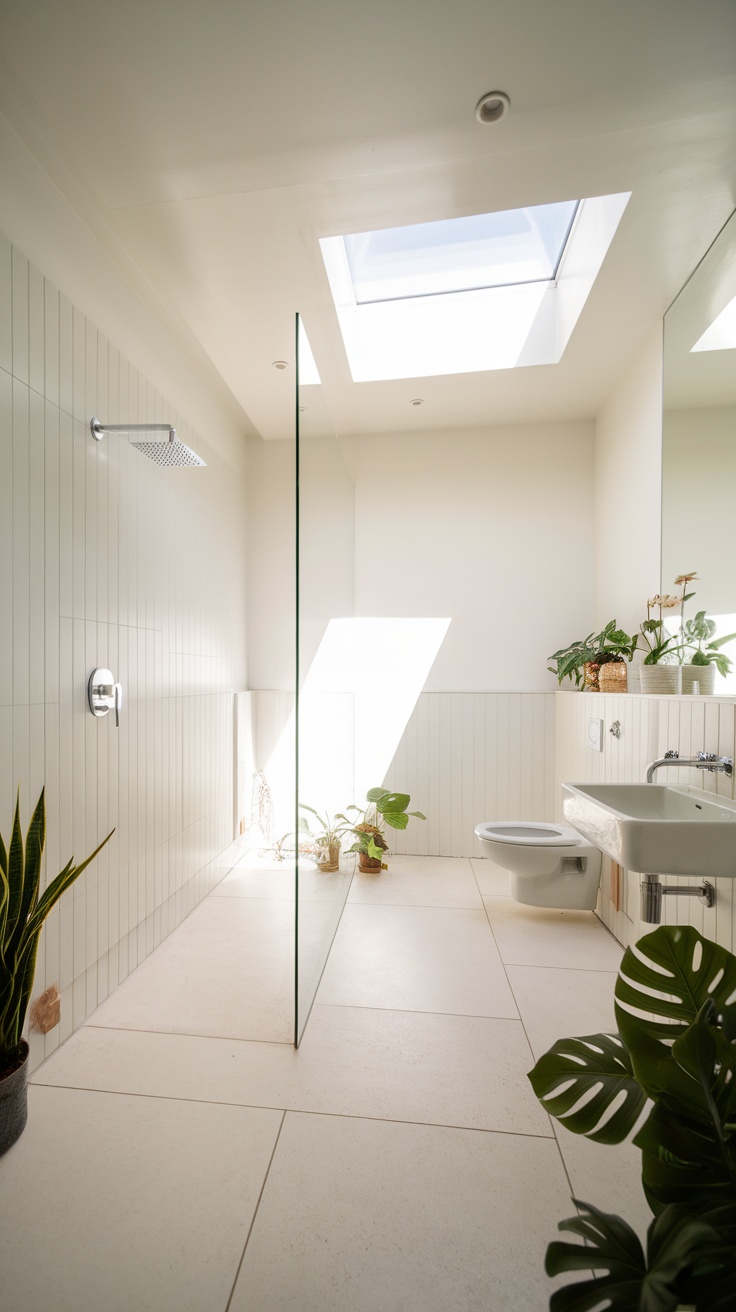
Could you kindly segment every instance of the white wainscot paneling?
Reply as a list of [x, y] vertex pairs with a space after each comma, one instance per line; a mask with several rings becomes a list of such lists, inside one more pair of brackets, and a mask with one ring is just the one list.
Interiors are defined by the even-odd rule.
[[548, 820], [554, 817], [553, 771], [554, 753], [554, 694], [530, 692], [427, 692], [420, 695], [383, 782], [386, 787], [411, 794], [411, 809], [425, 813], [427, 822], [410, 819], [407, 830], [390, 834], [391, 851], [405, 854], [478, 857], [483, 855], [473, 830], [480, 821], [513, 819]]

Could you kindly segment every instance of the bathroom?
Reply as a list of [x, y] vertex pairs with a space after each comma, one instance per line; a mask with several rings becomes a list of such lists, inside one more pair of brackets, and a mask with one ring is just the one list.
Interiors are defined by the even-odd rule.
[[[443, 1053], [466, 1072], [467, 1048], [487, 1055], [468, 1080], [480, 1099], [497, 1032], [515, 1023], [532, 970], [562, 973], [573, 992], [571, 952], [592, 997], [612, 985], [618, 948], [639, 935], [637, 889], [602, 870], [598, 923], [549, 922], [523, 919], [533, 938], [519, 949], [504, 893], [473, 840], [481, 819], [560, 820], [563, 781], [580, 777], [643, 780], [646, 764], [669, 748], [734, 755], [734, 699], [691, 701], [557, 694], [548, 653], [614, 616], [631, 633], [648, 598], [681, 570], [697, 568], [705, 590], [717, 567], [712, 541], [688, 540], [662, 564], [662, 316], [734, 208], [731, 6], [707, 4], [712, 23], [628, 5], [621, 30], [590, 31], [581, 4], [564, 7], [587, 33], [597, 90], [582, 85], [570, 44], [539, 11], [534, 61], [547, 99], [536, 99], [524, 77], [471, 52], [500, 39], [510, 55], [521, 37], [509, 14], [495, 31], [472, 3], [447, 76], [455, 91], [427, 128], [416, 104], [404, 136], [375, 110], [375, 140], [325, 129], [309, 174], [294, 142], [259, 119], [244, 148], [215, 96], [213, 144], [187, 119], [187, 149], [176, 136], [161, 72], [175, 59], [196, 87], [196, 5], [177, 33], [150, 32], [150, 48], [130, 16], [134, 52], [111, 61], [120, 22], [80, 1], [73, 12], [88, 27], [82, 42], [48, 4], [11, 5], [4, 45], [1, 216], [2, 594], [9, 635], [2, 650], [0, 832], [7, 837], [17, 785], [24, 817], [46, 786], [48, 873], [88, 854], [115, 825], [117, 835], [48, 921], [33, 993], [59, 985], [60, 1023], [31, 1035], [32, 1079], [80, 1040], [101, 1042], [111, 1065], [135, 1061], [153, 1082], [114, 1090], [124, 1110], [111, 1135], [151, 1151], [163, 1136], [174, 1156], [189, 1133], [216, 1154], [217, 1116], [254, 1154], [243, 1215], [254, 1216], [266, 1173], [305, 1119], [354, 1118], [356, 1135], [411, 1123], [416, 1142], [381, 1147], [414, 1161], [423, 1130], [449, 1124], [457, 1135], [553, 1140], [528, 1108], [520, 1128], [433, 1103], [429, 1110], [378, 1086], [382, 1070], [434, 1048], [440, 1056], [426, 1088], [442, 1085]], [[376, 969], [419, 953], [405, 900], [426, 923], [425, 955], [444, 951], [429, 931], [437, 912], [491, 987], [504, 966], [495, 1011], [464, 986], [459, 997], [426, 993], [390, 998], [339, 983], [310, 1012], [339, 912], [383, 917], [370, 888], [326, 918], [303, 997], [300, 1051], [291, 1049], [293, 910], [253, 894], [222, 896], [242, 822], [253, 824], [251, 774], [233, 769], [240, 744], [258, 753], [289, 724], [294, 683], [294, 410], [302, 406], [302, 563], [313, 562], [301, 597], [304, 678], [333, 619], [351, 622], [366, 670], [395, 671], [398, 651], [417, 653], [377, 753], [370, 716], [391, 701], [385, 686], [345, 674], [329, 694], [351, 699], [351, 730], [341, 737], [346, 783], [318, 789], [320, 758], [304, 801], [341, 810], [378, 783], [406, 790], [425, 817], [395, 835], [384, 883], [395, 877], [400, 907]], [[561, 363], [464, 375], [352, 383], [318, 249], [303, 250], [311, 236], [625, 190], [632, 195]], [[217, 954], [235, 979], [246, 954], [254, 982], [196, 999], [249, 1019], [249, 1044], [267, 1047], [283, 1083], [310, 1051], [351, 1053], [372, 1070], [371, 1100], [290, 1100], [272, 1071], [242, 1113], [221, 1054], [214, 1066], [227, 1096], [189, 1086], [182, 1042], [192, 1032], [215, 1045], [206, 1016], [180, 1018], [175, 932], [218, 901], [223, 935]], [[110, 1164], [108, 1133], [93, 1108], [113, 1094], [96, 1086], [95, 1062], [30, 1089], [39, 1107], [13, 1152], [35, 1152], [20, 1233], [31, 1236], [87, 1155]], [[207, 468], [158, 469], [115, 432], [94, 443], [91, 417], [108, 423], [170, 422]], [[538, 1221], [537, 1266], [574, 1189], [597, 1202], [616, 1170], [579, 1151], [580, 1176], [563, 1187], [550, 1160], [550, 1212]], [[67, 1258], [74, 1229], [55, 1219], [45, 1260], [33, 1248], [35, 1307], [47, 1306], [54, 1278], [72, 1306], [83, 1307]], [[249, 1232], [218, 1211], [205, 1243], [224, 1312]], [[306, 382], [295, 408], [294, 311], [303, 313], [335, 436], [309, 435], [319, 388]], [[693, 924], [733, 949], [732, 885], [722, 880], [714, 909], [671, 898], [663, 919]], [[84, 1024], [162, 952], [169, 972], [141, 994], [135, 1020]], [[89, 714], [86, 685], [94, 667], [109, 668], [123, 688], [120, 729]], [[252, 1285], [231, 1306], [299, 1306], [263, 1292], [274, 1277], [266, 1231], [260, 1250], [249, 1244]], [[387, 72], [375, 74], [388, 52], [370, 36], [360, 74], [382, 87], [412, 50], [410, 25], [399, 25]], [[277, 83], [298, 85], [302, 39], [314, 60], [319, 52], [297, 17]], [[507, 89], [512, 107], [502, 123], [478, 124], [473, 107], [491, 84]], [[472, 939], [485, 899], [495, 901], [497, 957]], [[193, 1246], [202, 1219], [195, 1213], [155, 1236], [168, 1258], [184, 1233]], [[284, 1005], [274, 1037], [257, 983], [273, 977]], [[357, 1143], [313, 1140], [313, 1153], [361, 1164]], [[135, 1104], [159, 1100], [175, 1119], [136, 1125]], [[113, 1297], [89, 1276], [88, 1306], [146, 1306]], [[76, 1154], [52, 1164], [66, 1108]], [[439, 1134], [431, 1191], [456, 1160]], [[629, 69], [632, 31], [634, 23], [652, 81]], [[130, 1166], [143, 1216], [162, 1201]], [[368, 1023], [374, 1013], [391, 1022], [389, 1057]], [[703, 112], [683, 108], [677, 88], [692, 78]], [[586, 747], [588, 720], [603, 719], [603, 752]], [[340, 1284], [334, 1307], [364, 1307], [367, 1276], [351, 1301]], [[368, 950], [352, 938], [352, 973], [369, 972]], [[148, 78], [145, 98], [129, 90], [137, 60]], [[273, 1170], [274, 1218], [290, 1182]], [[344, 1026], [341, 1039], [320, 1030], [329, 1008]], [[444, 1286], [438, 1306], [476, 1306]], [[159, 1271], [138, 1229], [141, 1271]], [[200, 1159], [171, 1181], [189, 1193]], [[90, 85], [90, 53], [113, 81]], [[457, 1234], [454, 1255], [490, 1241]], [[212, 97], [219, 69], [211, 66], [197, 95]], [[604, 1024], [559, 1012], [550, 1025]], [[528, 1305], [545, 1305], [542, 1267]], [[281, 1208], [300, 1244], [304, 1218]], [[79, 1190], [105, 1193], [99, 1173]], [[695, 47], [709, 73], [692, 71]]]

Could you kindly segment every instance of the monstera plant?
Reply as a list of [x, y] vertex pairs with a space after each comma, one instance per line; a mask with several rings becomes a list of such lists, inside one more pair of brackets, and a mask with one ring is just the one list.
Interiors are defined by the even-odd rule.
[[528, 1078], [546, 1109], [570, 1130], [603, 1144], [619, 1144], [639, 1125], [633, 1141], [642, 1151], [642, 1186], [653, 1214], [645, 1253], [635, 1231], [623, 1219], [575, 1199], [579, 1214], [558, 1226], [584, 1240], [586, 1245], [559, 1241], [549, 1244], [546, 1261], [547, 1274], [588, 1271], [591, 1277], [556, 1290], [549, 1301], [552, 1312], [589, 1312], [600, 1307], [615, 1312], [672, 1312], [679, 1308], [694, 1308], [699, 1312], [732, 1312], [736, 1306], [736, 957], [689, 927], [661, 926], [624, 953], [615, 991], [618, 1033], [560, 1040], [539, 1060]]

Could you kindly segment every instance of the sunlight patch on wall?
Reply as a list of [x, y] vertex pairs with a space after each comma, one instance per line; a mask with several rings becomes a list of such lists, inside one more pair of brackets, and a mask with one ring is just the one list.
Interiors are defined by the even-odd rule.
[[[300, 794], [303, 800], [318, 799], [311, 804], [341, 810], [350, 802], [362, 800], [368, 788], [382, 783], [451, 622], [448, 618], [353, 617], [331, 620], [300, 691]], [[350, 757], [352, 796], [345, 794]], [[349, 732], [345, 721], [352, 712]]]

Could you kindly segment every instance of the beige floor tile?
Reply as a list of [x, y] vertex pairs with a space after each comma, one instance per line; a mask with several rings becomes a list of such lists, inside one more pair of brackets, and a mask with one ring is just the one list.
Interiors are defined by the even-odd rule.
[[569, 1191], [557, 1150], [548, 1140], [461, 1130], [288, 1113], [233, 1297], [231, 1312], [439, 1312], [489, 1312], [489, 1308], [535, 1312], [546, 1307], [551, 1286], [543, 1270], [544, 1251], [559, 1218], [570, 1214]]
[[508, 965], [507, 973], [535, 1058], [539, 1058], [557, 1040], [564, 1037], [617, 1032], [614, 1010], [614, 990], [617, 977], [616, 972], [588, 971], [575, 969], [516, 966]]
[[294, 904], [271, 899], [209, 897], [172, 933], [94, 1014], [96, 1025], [290, 1042], [293, 1032]]
[[474, 859], [470, 862], [481, 893], [485, 896], [511, 896], [511, 873], [497, 866], [488, 859]]
[[502, 960], [507, 964], [533, 965], [607, 971], [617, 971], [623, 950], [592, 912], [558, 910], [526, 906], [506, 897], [484, 897], [484, 902]]
[[39, 1083], [228, 1102], [307, 1111], [429, 1123], [550, 1136], [551, 1123], [532, 1091], [526, 1074], [534, 1063], [519, 1021], [317, 1005], [314, 1010], [298, 1053], [284, 1044], [255, 1043], [84, 1027], [35, 1074]]
[[0, 1175], [0, 1206], [6, 1220], [0, 1236], [1, 1306], [9, 1312], [179, 1312], [224, 1312], [281, 1122], [280, 1112], [58, 1089], [33, 1087], [29, 1091], [29, 1123], [19, 1142], [3, 1157]]
[[482, 908], [482, 903], [469, 861], [462, 858], [437, 858], [402, 856], [391, 856], [389, 862], [389, 869], [376, 875], [364, 874], [357, 870], [350, 890], [350, 902], [444, 907]]
[[555, 1121], [554, 1126], [575, 1198], [593, 1205], [604, 1211], [619, 1215], [632, 1226], [643, 1240], [652, 1217], [641, 1186], [641, 1152], [630, 1143], [609, 1146], [592, 1142], [583, 1136], [575, 1135]]
[[316, 999], [321, 1003], [350, 1006], [385, 1007], [390, 1009], [517, 1018], [517, 1010], [484, 912], [466, 909], [384, 906], [349, 904], [345, 909]]

